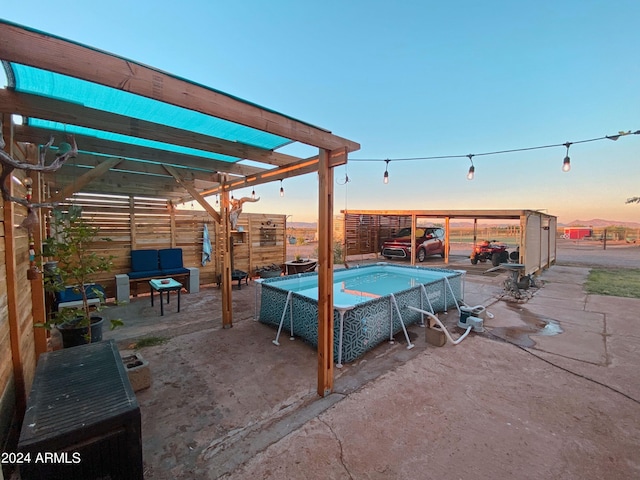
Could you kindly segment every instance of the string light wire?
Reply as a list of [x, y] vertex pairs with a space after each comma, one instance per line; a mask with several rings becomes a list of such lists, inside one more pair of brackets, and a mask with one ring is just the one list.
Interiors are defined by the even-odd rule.
[[400, 158], [371, 158], [369, 159], [349, 158], [349, 161], [374, 162], [387, 162], [387, 166], [390, 161], [407, 161], [430, 160], [444, 159], [463, 158], [469, 158], [470, 155], [473, 157], [495, 155], [528, 151], [552, 148], [565, 147], [568, 142], [572, 145], [576, 144], [587, 143], [606, 139], [616, 141], [620, 136], [624, 136], [632, 134], [636, 135], [640, 134], [640, 130], [632, 132], [630, 131], [624, 132], [622, 131], [615, 135], [611, 135], [583, 140], [530, 147], [501, 150], [471, 154], [449, 155]]

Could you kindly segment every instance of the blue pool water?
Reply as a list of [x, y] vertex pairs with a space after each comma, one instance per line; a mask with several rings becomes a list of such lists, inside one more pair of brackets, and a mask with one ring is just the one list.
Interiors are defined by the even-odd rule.
[[[373, 271], [356, 271], [351, 272], [341, 271], [336, 272], [333, 285], [334, 305], [339, 308], [345, 308], [393, 293], [399, 292], [442, 279], [446, 273], [421, 270], [409, 270], [395, 271], [391, 270]], [[292, 291], [309, 298], [317, 301], [318, 297], [317, 276], [303, 277], [299, 280], [292, 280], [290, 285], [285, 285], [286, 280], [277, 286], [281, 288]]]

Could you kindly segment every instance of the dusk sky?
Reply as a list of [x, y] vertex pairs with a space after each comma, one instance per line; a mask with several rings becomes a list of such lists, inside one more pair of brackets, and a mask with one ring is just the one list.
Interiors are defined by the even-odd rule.
[[[560, 223], [598, 218], [640, 222], [640, 204], [625, 204], [626, 198], [640, 195], [640, 134], [580, 143], [584, 141], [640, 129], [640, 61], [636, 52], [640, 41], [640, 4], [637, 0], [599, 1], [588, 0], [488, 1], [324, 1], [320, 2], [236, 0], [129, 1], [113, 0], [107, 2], [23, 0], [3, 4], [1, 18], [107, 51], [211, 87], [321, 127], [361, 144], [361, 150], [351, 153], [348, 166], [335, 169], [336, 215], [342, 209], [540, 209], [559, 218]], [[255, 187], [261, 202], [245, 204], [245, 212], [291, 214], [290, 222], [317, 221], [317, 174], [284, 180], [285, 197], [279, 197], [280, 182]], [[318, 150], [294, 144], [282, 152], [311, 157]], [[570, 147], [571, 171], [561, 171], [567, 142], [576, 142]], [[467, 181], [468, 154], [474, 154], [475, 178]], [[383, 185], [384, 160], [388, 158], [389, 184]], [[493, 155], [483, 153], [520, 149], [532, 150]], [[250, 195], [250, 189], [236, 192], [235, 196]], [[422, 159], [441, 156], [460, 156], [446, 159]]]

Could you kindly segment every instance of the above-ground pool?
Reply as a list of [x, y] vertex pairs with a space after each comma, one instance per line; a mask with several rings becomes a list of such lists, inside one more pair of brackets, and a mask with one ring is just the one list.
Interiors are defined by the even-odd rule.
[[[412, 306], [435, 313], [458, 305], [463, 300], [464, 272], [444, 269], [411, 267], [380, 263], [334, 271], [334, 360], [338, 363], [351, 362], [386, 339], [392, 339], [395, 334], [402, 330], [406, 331], [406, 326], [421, 321], [421, 314], [408, 308]], [[282, 328], [316, 346], [318, 341], [318, 273], [307, 273], [262, 280], [259, 321]]]

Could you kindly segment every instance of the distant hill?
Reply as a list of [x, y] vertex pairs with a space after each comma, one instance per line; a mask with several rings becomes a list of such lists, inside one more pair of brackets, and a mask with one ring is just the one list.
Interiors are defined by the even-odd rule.
[[593, 219], [589, 220], [576, 220], [562, 225], [567, 226], [587, 226], [599, 228], [613, 226], [620, 226], [630, 228], [640, 228], [640, 222], [626, 222], [616, 221], [601, 219]]
[[313, 229], [317, 229], [317, 223], [315, 222], [287, 222], [287, 227], [290, 228]]

